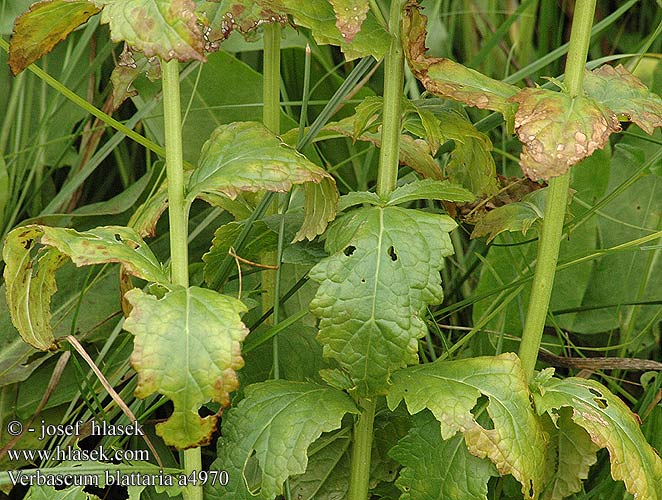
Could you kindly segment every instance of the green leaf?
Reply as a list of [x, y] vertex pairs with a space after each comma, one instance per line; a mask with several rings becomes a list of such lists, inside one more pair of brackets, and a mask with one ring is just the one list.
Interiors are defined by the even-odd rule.
[[[257, 496], [264, 499], [271, 499], [282, 493], [284, 481], [290, 476], [305, 473], [308, 463], [308, 447], [323, 433], [339, 428], [344, 415], [348, 413], [359, 413], [351, 397], [341, 391], [317, 384], [276, 380], [247, 386], [243, 400], [224, 415], [223, 436], [219, 439], [217, 458], [211, 468], [225, 469], [230, 468], [238, 472], [230, 475], [230, 483], [225, 486], [208, 487], [207, 494], [210, 498], [241, 500]], [[246, 484], [247, 466], [253, 455], [259, 464], [258, 481], [254, 491], [249, 491]]]
[[133, 308], [123, 327], [135, 336], [131, 362], [138, 375], [138, 384], [134, 394], [142, 399], [157, 392], [173, 400], [174, 411], [167, 421], [156, 425], [157, 434], [163, 438], [166, 444], [183, 449], [208, 444], [216, 427], [217, 415], [200, 418], [198, 411], [203, 404], [214, 401], [224, 406], [229, 405], [229, 394], [238, 387], [237, 371], [245, 364], [240, 353], [240, 343], [249, 332], [239, 318], [248, 308], [238, 300], [207, 289], [192, 287], [175, 289], [159, 300], [138, 289], [131, 290], [124, 295]]
[[548, 179], [564, 174], [571, 167], [590, 155], [597, 149], [604, 147], [611, 133], [620, 131], [621, 128], [614, 113], [604, 106], [587, 97], [579, 96], [573, 98], [566, 94], [539, 88], [525, 88], [510, 100], [520, 104], [515, 117], [515, 130], [524, 147], [520, 157], [520, 165], [524, 173], [533, 180]]
[[550, 437], [550, 442], [547, 452], [546, 483], [545, 488], [541, 496], [541, 500], [561, 500], [581, 490], [582, 485], [581, 480], [588, 477], [589, 469], [597, 460], [596, 453], [599, 448], [592, 442], [590, 436], [584, 429], [573, 422], [571, 418], [572, 412], [568, 407], [559, 409], [556, 421], [552, 422], [551, 418], [543, 421], [547, 424], [545, 428]]
[[484, 109], [488, 109], [501, 112], [509, 123], [516, 107], [507, 100], [518, 92], [518, 88], [514, 86], [488, 77], [477, 71], [445, 58], [426, 58], [427, 47], [425, 46], [427, 17], [420, 14], [418, 5], [414, 1], [410, 1], [406, 4], [403, 20], [403, 40], [406, 57], [413, 74], [418, 78], [426, 89], [436, 95], [453, 99], [468, 105]]
[[[323, 45], [327, 44], [338, 45], [348, 60], [372, 55], [376, 59], [381, 59], [388, 49], [390, 42], [390, 36], [377, 21], [371, 12], [367, 12], [365, 20], [361, 24], [361, 30], [350, 39], [339, 30], [336, 24], [336, 15], [331, 4], [328, 0], [260, 0], [260, 3], [287, 14], [293, 16], [295, 24], [311, 29], [317, 43]], [[338, 4], [350, 4], [358, 6], [364, 4], [366, 0], [336, 0]], [[360, 13], [352, 17], [352, 21], [356, 26], [356, 17], [360, 17]]]
[[28, 66], [52, 50], [54, 46], [66, 38], [74, 29], [83, 24], [92, 16], [101, 10], [88, 0], [42, 0], [32, 4], [28, 11], [16, 18], [9, 49], [9, 64], [13, 74], [17, 75]]
[[126, 42], [137, 51], [141, 51], [148, 57], [157, 56], [166, 61], [176, 59], [182, 61], [194, 60], [205, 61], [203, 51], [204, 47], [203, 40], [197, 22], [197, 18], [194, 11], [196, 6], [193, 0], [90, 0], [98, 7], [103, 7], [101, 22], [109, 24], [112, 41], [117, 42]]
[[[6, 292], [7, 304], [14, 324], [25, 341], [40, 350], [57, 349], [52, 330], [50, 306], [52, 295], [56, 292], [55, 271], [65, 263], [68, 257], [78, 266], [118, 262], [130, 273], [148, 281], [167, 283], [170, 278], [144, 241], [130, 228], [115, 226], [101, 227], [80, 233], [72, 229], [57, 228], [39, 225], [29, 225], [14, 229], [7, 236], [3, 249], [3, 258], [6, 264], [4, 276], [7, 287]], [[33, 259], [31, 254], [37, 243], [42, 245]]]
[[307, 212], [301, 229], [295, 237], [295, 241], [305, 238], [311, 239], [325, 230], [327, 223], [335, 217], [337, 202], [337, 193], [333, 177], [321, 168], [312, 163], [304, 156], [288, 146], [261, 124], [250, 122], [239, 122], [217, 127], [203, 147], [198, 168], [194, 170], [188, 182], [188, 202], [204, 193], [221, 194], [233, 199], [244, 191], [255, 192], [263, 190], [282, 192], [288, 191], [296, 184], [326, 184], [316, 189], [306, 189], [305, 205]]
[[444, 257], [453, 253], [452, 245], [448, 234], [457, 224], [447, 216], [394, 207], [374, 207], [354, 210], [334, 224], [327, 233], [326, 248], [330, 255], [310, 271], [309, 277], [321, 284], [309, 307], [321, 320], [318, 340], [324, 345], [324, 356], [335, 359], [352, 377], [359, 395], [385, 394], [391, 373], [400, 368], [417, 362], [417, 339], [425, 335], [426, 326], [422, 318], [426, 305], [439, 303], [444, 299], [439, 274]]
[[333, 7], [336, 17], [336, 25], [342, 36], [348, 42], [352, 42], [356, 34], [360, 32], [362, 23], [366, 18], [370, 7], [369, 0], [329, 0]]
[[514, 232], [521, 231], [522, 235], [526, 235], [529, 229], [539, 220], [544, 219], [545, 202], [546, 198], [547, 188], [543, 188], [532, 192], [528, 194], [519, 202], [515, 202], [495, 208], [478, 220], [471, 235], [471, 239], [488, 236], [487, 243], [489, 243], [497, 236], [503, 232], [508, 231]]
[[554, 420], [558, 414], [558, 409], [568, 407], [572, 409], [572, 421], [587, 432], [593, 442], [599, 447], [608, 449], [611, 462], [611, 474], [614, 479], [624, 481], [626, 489], [637, 498], [652, 500], [662, 499], [662, 460], [647, 442], [641, 431], [639, 418], [617, 397], [601, 384], [593, 380], [571, 377], [562, 380], [543, 376], [536, 380], [537, 391], [533, 394], [536, 407], [539, 414], [548, 413]]
[[387, 204], [388, 206], [406, 203], [417, 200], [424, 199], [460, 202], [470, 202], [475, 200], [475, 196], [469, 191], [448, 181], [442, 181], [431, 179], [425, 179], [412, 182], [396, 188], [391, 194]]
[[329, 436], [324, 435], [309, 448], [307, 469], [304, 474], [290, 478], [291, 497], [298, 500], [323, 500], [342, 499], [346, 497], [349, 485], [347, 479], [350, 474], [350, 464], [349, 453], [351, 440], [350, 433], [340, 436], [329, 432]]
[[384, 206], [386, 205], [385, 201], [376, 194], [372, 192], [356, 191], [352, 191], [345, 195], [341, 196], [339, 200], [339, 211], [344, 211], [356, 205], [367, 204], [377, 206]]
[[[449, 439], [459, 431], [463, 433], [467, 447], [472, 454], [480, 458], [487, 457], [495, 464], [500, 474], [512, 474], [521, 484], [524, 498], [536, 498], [541, 490], [544, 468], [546, 437], [531, 407], [527, 382], [518, 358], [512, 352], [493, 357], [480, 357], [447, 362], [443, 361], [407, 368], [393, 374], [393, 384], [387, 396], [389, 408], [396, 408], [403, 398], [411, 415], [425, 408], [430, 409], [441, 425], [441, 434], [444, 439]], [[487, 412], [493, 423], [493, 429], [486, 429], [478, 423], [472, 411], [481, 395], [488, 397]]]
[[451, 181], [463, 186], [478, 196], [493, 195], [498, 192], [496, 169], [491, 152], [493, 148], [492, 143], [487, 135], [480, 132], [462, 116], [455, 112], [445, 111], [434, 113], [428, 110], [410, 103], [409, 106], [417, 116], [418, 120], [410, 118], [405, 121], [404, 126], [407, 130], [420, 137], [424, 137], [435, 154], [441, 144], [452, 140], [455, 147], [451, 150], [448, 162], [445, 167], [446, 174]]
[[599, 103], [609, 108], [617, 115], [635, 123], [643, 130], [652, 136], [655, 127], [662, 127], [662, 99], [656, 94], [652, 92], [635, 76], [620, 64], [615, 67], [604, 65], [590, 72], [585, 70], [583, 87], [586, 94]]
[[430, 412], [422, 412], [413, 418], [413, 425], [408, 434], [391, 450], [390, 455], [404, 466], [395, 484], [403, 493], [399, 500], [487, 500], [487, 482], [494, 473], [494, 468], [488, 460], [478, 458], [469, 453], [459, 433], [446, 440], [442, 439], [438, 422]]

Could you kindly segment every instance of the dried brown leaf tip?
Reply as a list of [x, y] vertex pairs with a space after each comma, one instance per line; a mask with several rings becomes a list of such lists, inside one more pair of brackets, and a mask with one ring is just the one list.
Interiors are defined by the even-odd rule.
[[501, 112], [509, 122], [514, 112], [515, 106], [507, 100], [520, 90], [514, 86], [486, 76], [477, 71], [445, 58], [426, 58], [427, 47], [425, 46], [427, 17], [420, 13], [420, 6], [413, 0], [409, 0], [405, 6], [403, 25], [403, 39], [407, 61], [413, 73], [421, 82], [428, 91], [436, 95], [449, 98], [465, 104], [483, 109], [488, 109]]
[[604, 147], [610, 135], [621, 130], [617, 117], [611, 110], [590, 98], [579, 96], [574, 98], [565, 94], [548, 90], [526, 88], [508, 100], [520, 104], [515, 116], [515, 131], [524, 147], [520, 157], [520, 164], [524, 173], [533, 180], [548, 179], [564, 174], [571, 167], [590, 155], [597, 149]]
[[653, 93], [634, 75], [621, 65], [614, 67], [605, 65], [590, 72], [586, 70], [584, 82], [584, 89], [587, 95], [602, 104], [608, 107], [623, 120], [632, 121], [648, 134], [652, 135], [656, 127], [662, 127], [662, 99], [658, 95]]

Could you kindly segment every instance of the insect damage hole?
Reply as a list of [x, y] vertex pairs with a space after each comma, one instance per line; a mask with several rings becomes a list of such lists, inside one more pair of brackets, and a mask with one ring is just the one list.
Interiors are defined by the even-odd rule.
[[394, 260], [394, 262], [398, 260], [398, 256], [394, 248], [395, 247], [391, 245], [388, 249], [387, 252], [393, 262]]
[[353, 255], [356, 249], [356, 247], [352, 245], [346, 246], [343, 250], [344, 255], [349, 256]]

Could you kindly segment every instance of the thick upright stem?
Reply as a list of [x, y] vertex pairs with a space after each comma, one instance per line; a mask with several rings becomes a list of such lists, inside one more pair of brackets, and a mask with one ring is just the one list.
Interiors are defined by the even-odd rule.
[[188, 287], [188, 268], [187, 217], [185, 199], [182, 140], [181, 127], [181, 113], [179, 79], [179, 64], [177, 60], [162, 63], [163, 93], [164, 121], [166, 149], [166, 164], [168, 184], [169, 218], [171, 262], [171, 279], [174, 284]]
[[399, 146], [401, 130], [401, 104], [404, 75], [404, 57], [400, 37], [400, 29], [402, 9], [402, 4], [401, 0], [392, 1], [389, 19], [389, 28], [391, 39], [389, 50], [385, 57], [384, 66], [384, 96], [383, 119], [379, 168], [376, 189], [378, 195], [387, 196], [395, 189], [397, 182], [399, 159]]
[[[519, 353], [525, 373], [530, 378], [533, 374], [544, 327], [553, 285], [561, 240], [568, 195], [570, 172], [550, 180], [542, 231], [539, 244], [535, 275], [533, 280], [531, 296]], [[590, 41], [590, 34], [594, 15], [596, 0], [578, 0], [575, 5], [575, 10], [565, 74], [565, 82], [569, 93], [572, 97], [581, 95], [584, 69]]]
[[[187, 207], [185, 201], [185, 192], [183, 162], [182, 133], [179, 76], [179, 64], [177, 60], [162, 63], [163, 97], [166, 156], [166, 164], [168, 183], [170, 244], [171, 258], [171, 279], [173, 284], [188, 287], [189, 283], [188, 268], [188, 234]], [[202, 467], [200, 448], [184, 450], [184, 468], [187, 476], [194, 472], [199, 472]], [[184, 500], [202, 500], [202, 485], [188, 486], [184, 491]]]
[[374, 418], [376, 405], [374, 399], [364, 399], [359, 402], [362, 404], [362, 411], [354, 427], [352, 449], [350, 479], [350, 484], [347, 498], [353, 500], [364, 500], [368, 498], [368, 493], [370, 473]]
[[[382, 134], [382, 141], [376, 191], [379, 196], [386, 197], [397, 187], [399, 159], [399, 146], [401, 130], [401, 104], [404, 75], [404, 60], [400, 37], [402, 6], [402, 0], [396, 0], [391, 3], [389, 18], [389, 28], [391, 39], [389, 50], [385, 58], [384, 95]], [[366, 500], [369, 496], [370, 467], [374, 420], [376, 403], [374, 398], [363, 398], [359, 400], [362, 411], [355, 424], [352, 447], [350, 481], [348, 498], [352, 500]]]
[[280, 132], [280, 54], [281, 26], [277, 23], [266, 24], [264, 31], [263, 74], [263, 123], [268, 129], [277, 134]]

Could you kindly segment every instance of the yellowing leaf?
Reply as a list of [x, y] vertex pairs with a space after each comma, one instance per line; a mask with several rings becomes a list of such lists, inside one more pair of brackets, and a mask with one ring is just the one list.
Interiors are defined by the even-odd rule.
[[[404, 399], [411, 414], [415, 414], [426, 408], [430, 409], [441, 425], [441, 434], [444, 439], [449, 439], [459, 431], [463, 433], [467, 447], [472, 454], [480, 458], [487, 457], [495, 464], [500, 474], [512, 474], [522, 485], [522, 493], [526, 499], [536, 498], [541, 491], [545, 464], [546, 437], [530, 404], [528, 386], [518, 358], [512, 352], [494, 357], [479, 357], [448, 362], [442, 361], [408, 368], [395, 372], [392, 377], [393, 383], [387, 397], [389, 408], [394, 409]], [[488, 397], [487, 412], [493, 423], [493, 429], [487, 429], [478, 423], [472, 411], [481, 395]]]
[[[4, 276], [7, 286], [6, 290], [7, 302], [12, 321], [25, 341], [37, 349], [45, 350], [57, 348], [52, 331], [50, 305], [52, 295], [56, 292], [55, 271], [65, 263], [68, 257], [78, 266], [115, 262], [121, 263], [128, 272], [145, 280], [164, 283], [169, 281], [167, 274], [149, 248], [132, 229], [114, 226], [102, 227], [81, 233], [68, 229], [36, 225], [30, 225], [14, 229], [8, 234], [3, 249], [3, 257], [5, 264]], [[33, 258], [31, 254], [37, 243], [43, 245]]]
[[454, 253], [448, 232], [457, 225], [447, 216], [394, 207], [370, 207], [351, 212], [335, 223], [327, 233], [326, 249], [332, 255], [319, 263], [309, 273], [310, 278], [321, 284], [310, 306], [311, 311], [320, 318], [320, 332], [318, 338], [324, 347], [324, 356], [334, 358], [351, 376], [359, 395], [383, 394], [387, 391], [391, 373], [400, 368], [417, 362], [418, 339], [424, 335], [427, 328], [422, 318], [426, 305], [441, 303], [443, 295], [439, 273], [445, 256]]
[[524, 147], [520, 157], [520, 165], [525, 174], [533, 180], [548, 179], [564, 174], [572, 166], [589, 156], [597, 149], [604, 147], [611, 133], [621, 131], [620, 126], [616, 117], [609, 109], [589, 98], [581, 96], [573, 98], [566, 94], [539, 88], [525, 88], [510, 99], [520, 104], [515, 117], [515, 130]]
[[112, 40], [116, 42], [125, 41], [136, 50], [141, 51], [148, 57], [157, 56], [166, 61], [177, 59], [181, 61], [195, 60], [204, 61], [203, 51], [204, 47], [203, 38], [198, 27], [195, 12], [195, 4], [193, 0], [90, 0], [96, 5], [103, 8], [101, 22], [109, 24]]
[[169, 397], [174, 405], [174, 411], [167, 421], [156, 425], [156, 430], [166, 443], [181, 449], [206, 445], [216, 427], [217, 416], [200, 417], [197, 413], [203, 404], [213, 400], [224, 406], [229, 405], [229, 394], [239, 386], [236, 371], [245, 364], [240, 351], [240, 343], [249, 332], [239, 318], [248, 308], [238, 300], [208, 289], [191, 287], [187, 289], [179, 288], [168, 293], [160, 300], [136, 288], [124, 295], [133, 308], [123, 327], [135, 336], [131, 362], [138, 375], [138, 384], [134, 394], [142, 399], [157, 392]]
[[284, 192], [299, 184], [326, 184], [317, 188], [305, 190], [306, 197], [305, 204], [307, 210], [303, 225], [294, 240], [311, 239], [325, 230], [327, 223], [335, 217], [337, 202], [337, 193], [333, 177], [324, 170], [311, 162], [306, 157], [284, 143], [261, 124], [250, 122], [237, 122], [219, 126], [202, 148], [198, 169], [194, 170], [188, 182], [187, 200], [191, 201], [204, 193], [221, 194], [233, 199], [241, 192], [256, 192], [262, 190]]
[[548, 377], [543, 375], [536, 380], [537, 390], [534, 394], [534, 401], [539, 415], [546, 412], [555, 419], [559, 408], [568, 407], [572, 409], [572, 421], [584, 429], [598, 447], [608, 449], [611, 462], [611, 474], [614, 479], [624, 481], [626, 489], [636, 498], [651, 500], [662, 500], [662, 459], [647, 442], [640, 428], [640, 421], [620, 399], [599, 383], [593, 380], [571, 377], [562, 380]]
[[347, 42], [351, 42], [355, 36], [360, 30], [363, 22], [367, 16], [369, 8], [369, 0], [329, 0], [333, 7], [336, 17], [336, 25], [343, 37]]
[[42, 0], [31, 5], [29, 10], [16, 18], [9, 50], [9, 64], [13, 74], [16, 75], [22, 71], [28, 66], [52, 50], [54, 46], [66, 38], [74, 29], [83, 24], [93, 15], [101, 10], [88, 0]]
[[406, 57], [412, 72], [431, 93], [483, 109], [488, 109], [501, 112], [509, 123], [514, 111], [515, 106], [507, 99], [517, 93], [519, 88], [485, 76], [479, 72], [445, 58], [426, 58], [427, 47], [425, 46], [427, 17], [420, 14], [418, 5], [414, 0], [410, 0], [405, 7], [405, 13], [403, 21], [403, 40]]
[[[308, 462], [307, 452], [310, 445], [326, 432], [339, 428], [344, 414], [359, 412], [350, 397], [343, 392], [326, 386], [308, 383], [279, 380], [272, 380], [267, 382], [251, 385], [246, 388], [244, 399], [223, 416], [223, 436], [219, 439], [217, 458], [211, 468], [230, 470], [229, 484], [225, 485], [208, 486], [205, 498], [244, 500], [252, 498], [271, 499], [283, 493], [283, 484], [289, 476], [305, 473]], [[251, 475], [248, 471], [254, 458], [260, 466], [250, 492], [246, 481]]]
[[635, 123], [651, 136], [656, 127], [662, 127], [662, 99], [657, 94], [650, 92], [646, 86], [635, 76], [620, 64], [615, 67], [605, 65], [590, 72], [586, 71], [584, 77], [584, 90], [587, 95], [610, 109], [619, 116]]

